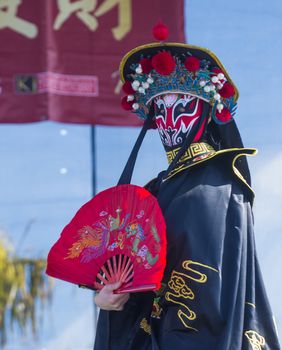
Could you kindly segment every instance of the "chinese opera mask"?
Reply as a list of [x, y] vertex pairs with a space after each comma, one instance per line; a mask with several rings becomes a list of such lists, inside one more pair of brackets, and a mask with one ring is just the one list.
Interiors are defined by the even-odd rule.
[[[166, 152], [170, 151], [174, 149], [180, 148], [191, 131], [196, 124], [201, 115], [204, 101], [194, 96], [187, 94], [175, 94], [172, 93], [159, 96], [154, 99], [154, 107], [155, 123], [157, 127]], [[199, 141], [204, 131], [207, 118], [207, 115], [195, 136], [193, 142]]]

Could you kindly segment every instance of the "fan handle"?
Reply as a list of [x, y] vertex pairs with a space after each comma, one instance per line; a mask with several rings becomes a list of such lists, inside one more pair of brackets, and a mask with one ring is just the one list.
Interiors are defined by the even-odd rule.
[[159, 289], [157, 284], [148, 284], [146, 285], [136, 286], [132, 287], [128, 286], [128, 288], [125, 284], [125, 286], [118, 289], [114, 291], [114, 294], [121, 294], [126, 293], [141, 292], [150, 291], [154, 291]]

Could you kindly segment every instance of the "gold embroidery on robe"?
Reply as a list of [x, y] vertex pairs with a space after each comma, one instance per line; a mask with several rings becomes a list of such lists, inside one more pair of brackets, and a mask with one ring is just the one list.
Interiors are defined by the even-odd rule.
[[143, 318], [140, 323], [140, 328], [144, 330], [147, 334], [151, 335], [151, 326], [149, 325], [147, 320], [145, 319], [147, 318]]
[[245, 302], [245, 304], [250, 306], [254, 308], [256, 308], [256, 305], [253, 303], [249, 302]]
[[198, 331], [196, 328], [192, 327], [190, 323], [197, 318], [196, 313], [185, 303], [180, 300], [186, 299], [193, 300], [195, 299], [195, 294], [191, 288], [187, 285], [186, 281], [191, 280], [195, 282], [204, 284], [208, 281], [207, 275], [197, 270], [196, 267], [200, 267], [211, 270], [218, 273], [218, 270], [210, 266], [197, 262], [190, 260], [185, 260], [182, 264], [183, 269], [189, 273], [185, 273], [174, 271], [172, 273], [168, 285], [171, 291], [166, 292], [165, 297], [166, 300], [173, 303], [182, 306], [178, 310], [177, 314], [179, 319], [185, 327], [193, 330]]
[[245, 336], [246, 336], [252, 348], [252, 350], [262, 350], [265, 344], [265, 338], [255, 331], [251, 330], [245, 332]]

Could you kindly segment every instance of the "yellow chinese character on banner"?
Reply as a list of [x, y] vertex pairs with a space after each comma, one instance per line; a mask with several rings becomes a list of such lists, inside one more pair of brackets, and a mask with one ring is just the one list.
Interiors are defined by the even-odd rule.
[[118, 25], [114, 28], [112, 30], [113, 35], [116, 40], [120, 40], [131, 30], [132, 24], [132, 19], [131, 0], [106, 0], [100, 4], [96, 10], [97, 0], [78, 0], [74, 2], [70, 0], [57, 0], [59, 11], [54, 23], [54, 29], [59, 30], [67, 19], [72, 15], [75, 14], [90, 30], [94, 31], [98, 28], [99, 24], [97, 18], [105, 14], [111, 10], [116, 6], [118, 6]]
[[30, 39], [32, 39], [36, 37], [38, 33], [38, 30], [36, 25], [32, 23], [17, 16], [18, 7], [22, 4], [22, 0], [0, 0], [0, 30], [3, 29], [8, 28]]
[[109, 11], [118, 4], [118, 25], [114, 28], [112, 28], [112, 32], [114, 37], [116, 40], [120, 40], [131, 30], [132, 26], [132, 10], [131, 1], [133, 0], [105, 0], [98, 8], [95, 12], [95, 16], [99, 17]]
[[59, 30], [65, 21], [74, 13], [90, 30], [94, 31], [98, 27], [98, 23], [95, 17], [90, 13], [94, 11], [97, 4], [97, 0], [80, 0], [73, 2], [69, 0], [57, 0], [59, 11], [60, 11], [55, 20], [54, 27], [55, 30]]
[[116, 81], [116, 84], [114, 89], [114, 93], [117, 95], [119, 95], [122, 89], [123, 84], [122, 82], [119, 78], [119, 71], [118, 70], [114, 71], [111, 75], [111, 78]]

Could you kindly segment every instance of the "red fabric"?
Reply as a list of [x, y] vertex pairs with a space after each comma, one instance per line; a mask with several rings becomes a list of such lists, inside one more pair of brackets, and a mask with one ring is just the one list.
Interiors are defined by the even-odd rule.
[[[129, 269], [131, 264], [133, 271], [133, 281], [125, 282], [119, 290], [155, 290], [159, 288], [166, 262], [166, 228], [164, 219], [156, 198], [143, 188], [133, 185], [120, 185], [101, 192], [83, 206], [79, 210], [71, 221], [64, 229], [59, 239], [50, 250], [47, 261], [47, 274], [54, 277], [76, 284], [87, 286], [91, 288], [95, 287], [99, 289], [103, 286], [97, 283], [97, 276], [102, 267], [107, 275], [105, 283], [111, 283], [121, 279], [121, 272]], [[121, 256], [130, 263], [127, 267], [123, 266], [118, 267], [118, 262]], [[110, 269], [107, 263], [109, 258], [111, 262]]]
[[164, 51], [165, 52], [161, 52], [152, 57], [152, 65], [153, 67], [159, 74], [164, 75], [169, 75], [174, 71], [176, 64], [174, 59], [172, 55], [168, 52]]
[[142, 1], [124, 0], [116, 2], [109, 0], [88, 1], [68, 0], [64, 4], [58, 0], [49, 1], [43, 0], [26, 0], [22, 1], [6, 1], [5, 5], [0, 3], [1, 20], [0, 31], [0, 123], [17, 123], [47, 120], [76, 123], [84, 123], [106, 125], [125, 125], [136, 126], [142, 123], [135, 115], [120, 108], [121, 92], [122, 88], [118, 73], [119, 63], [123, 55], [136, 46], [154, 41], [151, 30], [160, 17], [170, 29], [170, 40], [177, 42], [184, 42], [183, 0], [174, 3], [168, 0], [146, 0]]

